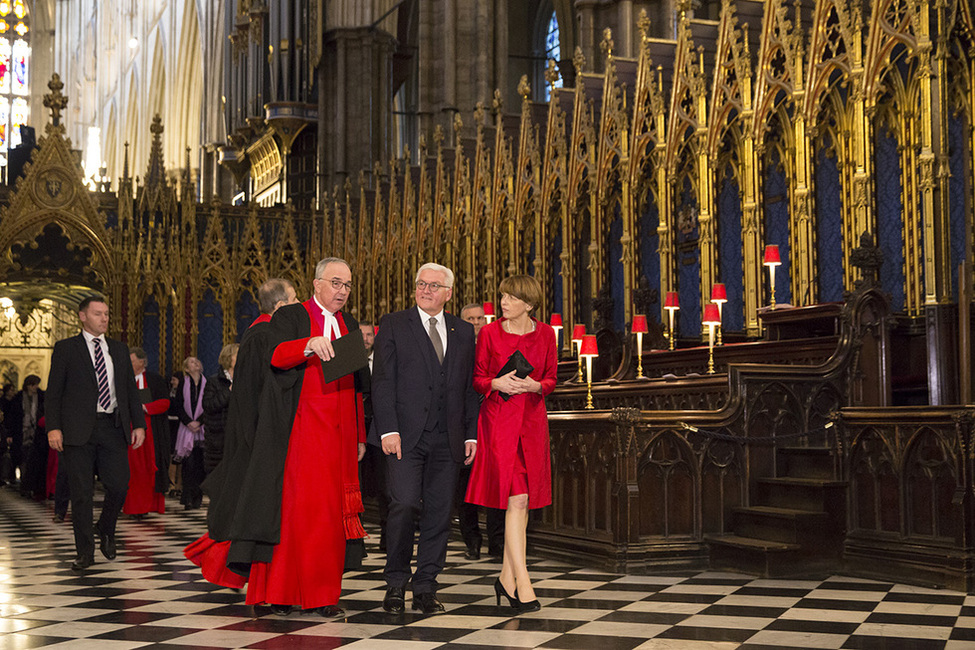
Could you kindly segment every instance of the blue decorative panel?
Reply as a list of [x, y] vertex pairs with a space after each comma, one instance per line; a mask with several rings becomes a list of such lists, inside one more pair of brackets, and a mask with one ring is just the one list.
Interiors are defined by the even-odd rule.
[[[765, 238], [762, 246], [771, 244], [778, 245], [782, 264], [776, 268], [776, 303], [792, 303], [790, 280], [791, 265], [790, 260], [790, 235], [788, 189], [785, 171], [782, 165], [778, 149], [772, 145], [768, 159], [764, 188], [765, 214], [764, 232]], [[770, 303], [768, 288], [768, 271], [763, 267], [763, 284], [765, 288], [760, 304], [765, 305]]]
[[965, 125], [960, 115], [949, 113], [948, 120], [948, 149], [950, 172], [948, 191], [949, 197], [948, 217], [949, 221], [950, 261], [949, 274], [951, 278], [953, 300], [958, 301], [958, 266], [966, 261], [966, 248], [965, 215], [970, 214], [971, 204], [965, 204], [972, 199], [966, 192], [966, 157], [970, 160], [971, 153], [966, 145], [971, 142], [966, 135]]
[[142, 346], [146, 352], [147, 356], [147, 366], [152, 369], [159, 366], [160, 320], [160, 310], [158, 305], [153, 296], [149, 296], [143, 304], [142, 309], [142, 321], [143, 341]]
[[608, 266], [611, 295], [614, 301], [613, 316], [613, 328], [620, 332], [625, 330], [625, 303], [632, 300], [632, 296], [626, 296], [624, 286], [624, 273], [622, 261], [622, 245], [621, 240], [623, 228], [619, 205], [614, 208], [615, 217], [611, 223], [608, 236], [608, 248], [609, 252], [608, 261]]
[[222, 336], [223, 324], [223, 316], [222, 309], [216, 298], [212, 288], [207, 288], [198, 307], [198, 328], [199, 332], [197, 341], [198, 357], [204, 366], [204, 373], [208, 376], [215, 374], [219, 368], [218, 361], [220, 351], [223, 346]]
[[690, 179], [685, 176], [683, 186], [676, 212], [677, 280], [680, 306], [678, 331], [680, 336], [689, 337], [699, 337], [701, 329], [700, 262], [698, 208]]
[[[173, 359], [174, 350], [173, 345], [177, 335], [174, 331], [173, 326], [174, 318], [174, 314], [172, 305], [168, 305], [165, 313], [168, 336], [166, 342], [166, 357], [171, 360], [171, 366], [168, 370], [170, 374], [182, 368], [181, 361]], [[160, 373], [163, 370], [160, 366]]]
[[236, 342], [239, 342], [243, 334], [260, 314], [260, 309], [259, 305], [252, 296], [250, 291], [245, 290], [241, 294], [236, 306], [237, 334]]
[[894, 135], [885, 127], [878, 130], [875, 148], [876, 160], [877, 216], [878, 225], [877, 244], [883, 253], [883, 263], [880, 270], [881, 289], [891, 296], [891, 307], [893, 311], [903, 311], [905, 304], [905, 286], [903, 224], [902, 180], [898, 150], [898, 143]]
[[[639, 223], [639, 254], [641, 262], [641, 272], [646, 277], [650, 288], [660, 290], [660, 270], [659, 235], [657, 231], [659, 220], [657, 205], [652, 194], [648, 194], [645, 207]], [[660, 319], [662, 312], [658, 310], [652, 317], [655, 321]], [[652, 316], [648, 314], [648, 319]]]
[[[562, 261], [560, 257], [562, 249], [562, 237], [561, 224], [559, 224], [552, 240], [552, 245], [549, 252], [549, 262], [552, 268], [553, 288], [553, 301], [552, 312], [559, 313], [562, 311], [563, 299]], [[566, 327], [571, 327], [572, 324], [566, 322]]]
[[742, 210], [739, 184], [729, 164], [725, 169], [725, 173], [721, 178], [717, 201], [718, 208], [717, 223], [718, 251], [718, 281], [725, 283], [728, 299], [722, 309], [722, 330], [736, 332], [744, 330], [744, 299], [742, 220]]
[[836, 157], [827, 153], [829, 142], [824, 142], [816, 157], [815, 185], [816, 199], [815, 222], [817, 245], [818, 302], [828, 302], [841, 301], [843, 297], [843, 267], [842, 202], [840, 188], [840, 177]]

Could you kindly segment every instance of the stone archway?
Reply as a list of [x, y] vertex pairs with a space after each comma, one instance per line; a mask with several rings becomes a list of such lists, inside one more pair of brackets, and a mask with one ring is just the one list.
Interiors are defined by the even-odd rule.
[[49, 85], [53, 92], [45, 97], [45, 103], [52, 111], [52, 123], [47, 125], [23, 177], [19, 180], [7, 206], [0, 210], [0, 343], [5, 357], [19, 367], [29, 365], [47, 367], [51, 348], [56, 340], [77, 331], [76, 305], [86, 295], [101, 293], [111, 300], [117, 297], [119, 249], [105, 225], [105, 217], [99, 213], [92, 194], [84, 184], [82, 171], [60, 122], [60, 111], [67, 105], [56, 74]]

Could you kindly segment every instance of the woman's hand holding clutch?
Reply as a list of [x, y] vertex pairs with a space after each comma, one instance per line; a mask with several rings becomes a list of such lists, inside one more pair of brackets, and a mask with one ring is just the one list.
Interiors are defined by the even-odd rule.
[[541, 384], [530, 377], [518, 378], [516, 375], [517, 370], [514, 370], [502, 376], [494, 378], [491, 384], [492, 390], [512, 395], [520, 394], [530, 392], [539, 392], [541, 388]]

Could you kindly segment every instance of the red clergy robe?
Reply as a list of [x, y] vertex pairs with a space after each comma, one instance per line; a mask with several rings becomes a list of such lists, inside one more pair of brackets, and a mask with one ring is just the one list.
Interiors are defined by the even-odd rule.
[[[357, 477], [357, 442], [366, 442], [361, 400], [356, 394], [353, 375], [328, 383], [324, 382], [320, 358], [303, 356], [308, 337], [282, 343], [274, 349], [271, 366], [282, 370], [303, 367], [303, 376], [297, 410], [291, 431], [283, 479], [280, 536], [270, 563], [252, 563], [246, 600], [247, 604], [265, 603], [298, 606], [305, 609], [337, 604], [339, 598], [347, 538], [365, 536], [357, 517], [362, 508]], [[324, 318], [315, 300], [304, 303], [311, 324], [311, 337], [322, 336]], [[340, 312], [334, 316], [342, 336], [349, 330]]]
[[[151, 417], [146, 417], [146, 435], [143, 443], [137, 450], [128, 445], [128, 454], [130, 473], [130, 478], [122, 513], [131, 515], [144, 514], [151, 512], [165, 513], [165, 496], [155, 491], [156, 464], [155, 459], [155, 448]], [[143, 404], [143, 410], [147, 416], [159, 415], [168, 411], [169, 399], [158, 399]], [[146, 378], [143, 372], [135, 377], [140, 390], [146, 388]]]

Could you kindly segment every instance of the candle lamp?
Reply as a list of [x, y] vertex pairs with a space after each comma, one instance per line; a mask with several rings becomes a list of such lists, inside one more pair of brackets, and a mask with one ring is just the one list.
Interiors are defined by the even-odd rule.
[[493, 302], [484, 302], [482, 307], [485, 315], [486, 322], [491, 323], [495, 319], [495, 315], [494, 306]]
[[[718, 308], [718, 312], [719, 320], [721, 320], [723, 313], [723, 305], [727, 300], [727, 294], [725, 285], [722, 283], [716, 283], [712, 285], [711, 302], [716, 304]], [[723, 345], [722, 334], [722, 328], [719, 327], [717, 331], [717, 345]]]
[[708, 368], [707, 372], [712, 375], [715, 371], [714, 368], [713, 349], [715, 341], [715, 329], [721, 325], [721, 317], [717, 305], [713, 303], [709, 303], [704, 306], [704, 314], [702, 320], [702, 324], [708, 327], [708, 337], [709, 353]]
[[581, 348], [583, 340], [586, 335], [586, 329], [584, 324], [578, 324], [574, 326], [571, 340], [576, 349], [576, 353], [578, 356], [578, 381], [580, 384], [583, 380]]
[[679, 310], [679, 303], [678, 292], [670, 291], [666, 293], [664, 309], [668, 312], [668, 328], [669, 348], [671, 351], [675, 349], [675, 312]]
[[648, 333], [647, 321], [645, 315], [634, 315], [630, 330], [636, 335], [637, 345], [637, 358], [638, 360], [637, 379], [647, 379], [643, 374], [642, 361], [642, 340], [643, 334]]
[[586, 358], [587, 376], [587, 400], [585, 408], [588, 410], [594, 409], [591, 390], [592, 378], [592, 361], [594, 357], [598, 356], [598, 349], [596, 335], [586, 334], [583, 339], [580, 346], [580, 358]]
[[550, 324], [555, 333], [555, 342], [557, 354], [558, 357], [560, 333], [563, 328], [563, 323], [561, 314], [557, 313], [552, 313], [550, 319]]
[[775, 309], [775, 270], [777, 266], [781, 265], [781, 261], [778, 245], [765, 245], [763, 264], [768, 268], [770, 280], [770, 293], [771, 309]]

